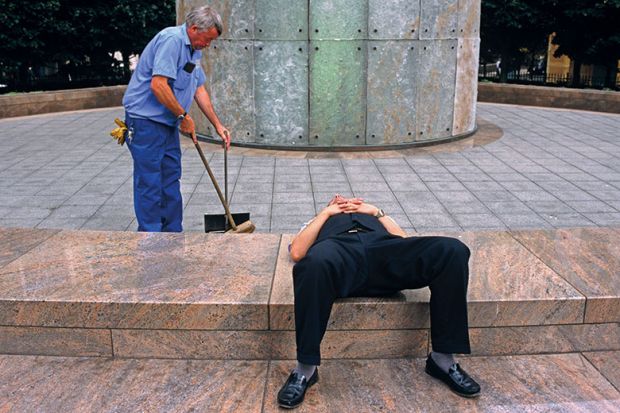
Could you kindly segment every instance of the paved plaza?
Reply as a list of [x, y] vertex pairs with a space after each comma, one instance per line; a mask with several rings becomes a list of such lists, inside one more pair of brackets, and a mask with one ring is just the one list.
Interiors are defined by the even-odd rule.
[[[492, 142], [455, 151], [453, 142], [428, 150], [377, 152], [370, 157], [352, 155], [337, 157], [332, 153], [281, 152], [251, 151], [233, 147], [229, 155], [229, 187], [233, 212], [249, 212], [259, 232], [295, 232], [300, 224], [313, 216], [336, 191], [347, 196], [360, 196], [385, 210], [410, 232], [552, 228], [620, 225], [620, 115], [483, 103], [478, 105], [478, 120], [500, 127], [504, 135]], [[113, 118], [123, 116], [121, 107], [0, 120], [0, 227], [53, 228], [107, 230], [136, 230], [132, 198], [132, 161], [127, 148], [118, 146], [107, 133], [114, 127]], [[183, 166], [182, 191], [185, 205], [184, 226], [186, 231], [203, 231], [203, 213], [219, 213], [223, 210], [201, 162], [189, 139], [183, 138]], [[223, 158], [221, 148], [205, 144], [207, 155], [223, 186]]]

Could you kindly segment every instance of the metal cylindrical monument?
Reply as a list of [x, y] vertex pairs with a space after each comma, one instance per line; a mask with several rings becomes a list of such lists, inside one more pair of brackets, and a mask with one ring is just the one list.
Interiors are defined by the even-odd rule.
[[[202, 65], [207, 75], [207, 85], [221, 121], [231, 129], [234, 143], [267, 148], [359, 148], [409, 146], [466, 136], [475, 130], [479, 44], [480, 0], [215, 0], [207, 2], [222, 15], [225, 33], [204, 52]], [[177, 0], [177, 16], [180, 23], [191, 8], [204, 5], [204, 0]], [[198, 134], [213, 136], [214, 130], [205, 118], [194, 113]]]

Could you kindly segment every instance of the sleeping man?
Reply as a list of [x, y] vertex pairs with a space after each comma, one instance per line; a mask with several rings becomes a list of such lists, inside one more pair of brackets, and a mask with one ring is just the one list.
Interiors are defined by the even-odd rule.
[[454, 360], [453, 353], [470, 354], [466, 298], [468, 282], [468, 264], [470, 252], [467, 246], [457, 239], [437, 236], [425, 237], [407, 237], [404, 231], [382, 210], [357, 198], [345, 198], [336, 194], [328, 205], [296, 235], [290, 246], [290, 256], [296, 263], [293, 270], [297, 356], [298, 363], [278, 393], [278, 404], [285, 408], [293, 408], [302, 404], [307, 389], [318, 381], [318, 366], [321, 360], [320, 347], [335, 299], [356, 296], [375, 296], [393, 294], [401, 290], [429, 287], [431, 292], [430, 307], [432, 350], [427, 359], [425, 372], [444, 382], [456, 393], [465, 397], [477, 397], [480, 393], [480, 387]]

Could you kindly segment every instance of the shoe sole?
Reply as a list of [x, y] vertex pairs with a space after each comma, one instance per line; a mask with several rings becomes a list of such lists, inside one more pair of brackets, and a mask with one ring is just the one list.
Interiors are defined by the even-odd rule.
[[440, 381], [442, 383], [448, 387], [452, 392], [462, 397], [469, 398], [476, 398], [480, 396], [481, 392], [474, 393], [470, 394], [458, 392], [440, 378], [436, 377], [432, 374], [426, 369], [425, 368], [425, 373], [436, 380]]
[[[296, 408], [302, 405], [304, 400], [305, 400], [305, 393], [304, 395], [304, 399], [299, 403], [297, 405], [291, 406], [283, 404], [282, 404], [278, 402], [278, 406], [283, 408], [286, 409], [291, 410]], [[314, 384], [318, 383], [318, 379], [308, 384], [308, 386], [306, 390], [306, 393]]]

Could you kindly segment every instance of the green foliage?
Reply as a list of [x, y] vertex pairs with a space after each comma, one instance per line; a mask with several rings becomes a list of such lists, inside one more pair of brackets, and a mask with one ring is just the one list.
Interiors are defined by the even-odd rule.
[[609, 69], [609, 85], [613, 87], [617, 62], [620, 57], [620, 0], [482, 0], [481, 33], [481, 60], [492, 61], [501, 56], [504, 81], [507, 72], [520, 66], [525, 55], [545, 51], [548, 35], [555, 32], [554, 43], [559, 46], [555, 52], [555, 56], [567, 55], [574, 61], [574, 83], [578, 83], [581, 64], [593, 64], [606, 65]]
[[163, 28], [175, 24], [175, 0], [37, 0], [0, 0], [0, 26], [4, 28], [0, 33], [0, 70], [8, 74], [12, 68], [18, 70], [23, 74], [30, 67], [38, 67], [55, 64], [63, 71], [70, 73], [78, 68], [90, 67], [94, 70], [114, 72], [119, 70], [119, 63], [112, 58], [115, 51], [121, 51], [125, 61], [124, 70], [128, 72], [128, 57], [132, 54], [140, 53], [152, 37]]
[[500, 57], [502, 62], [502, 75], [504, 82], [506, 74], [511, 70], [520, 67], [526, 55], [545, 50], [547, 38], [552, 31], [554, 21], [553, 10], [556, 2], [552, 0], [482, 0], [481, 27], [481, 61], [492, 61]]
[[556, 32], [554, 43], [558, 45], [555, 56], [566, 55], [575, 60], [589, 64], [607, 64], [611, 60], [620, 58], [620, 0], [565, 0], [558, 12]]

